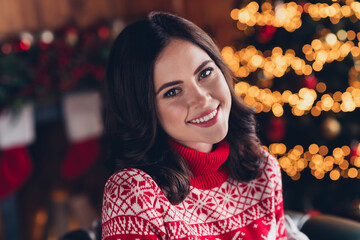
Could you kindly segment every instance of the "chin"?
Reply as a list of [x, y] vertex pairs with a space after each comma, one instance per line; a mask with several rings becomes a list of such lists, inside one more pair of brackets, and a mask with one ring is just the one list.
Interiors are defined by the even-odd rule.
[[209, 136], [209, 139], [212, 139], [213, 144], [215, 144], [223, 140], [226, 137], [228, 130], [227, 126], [226, 129], [220, 130], [222, 131], [217, 132], [217, 134], [213, 136]]

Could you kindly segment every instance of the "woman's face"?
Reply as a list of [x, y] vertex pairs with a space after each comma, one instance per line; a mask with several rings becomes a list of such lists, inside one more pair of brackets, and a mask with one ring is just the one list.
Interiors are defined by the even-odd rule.
[[155, 63], [154, 70], [154, 82], [156, 98], [156, 104], [158, 120], [166, 133], [176, 141], [190, 148], [204, 152], [210, 152], [213, 144], [217, 143], [226, 137], [228, 129], [228, 122], [231, 104], [231, 97], [229, 88], [221, 71], [207, 53], [195, 44], [184, 40], [174, 39], [170, 43], [160, 54]]

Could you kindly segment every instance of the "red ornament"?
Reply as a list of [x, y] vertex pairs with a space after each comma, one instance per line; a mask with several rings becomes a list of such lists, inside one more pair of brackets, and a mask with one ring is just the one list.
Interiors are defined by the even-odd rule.
[[276, 27], [275, 27], [271, 25], [264, 25], [266, 26], [262, 26], [258, 27], [256, 34], [256, 40], [260, 43], [268, 43], [273, 37], [276, 31]]
[[304, 76], [301, 80], [301, 87], [303, 87], [311, 89], [315, 89], [318, 81], [316, 77], [313, 75], [307, 75], [309, 76]]
[[350, 157], [359, 157], [360, 155], [360, 144], [358, 142], [354, 141], [351, 145], [351, 148]]
[[26, 51], [30, 49], [31, 45], [31, 42], [29, 40], [25, 39], [24, 39], [20, 41], [20, 48], [22, 51]]
[[281, 142], [284, 138], [286, 134], [286, 122], [284, 118], [272, 117], [268, 123], [268, 124], [266, 127], [266, 131], [265, 133], [268, 140], [272, 142]]
[[7, 44], [9, 43], [2, 45], [1, 49], [2, 53], [6, 55], [10, 53], [11, 53], [12, 49], [12, 48], [11, 44]]
[[38, 44], [41, 49], [44, 50], [44, 51], [49, 49], [51, 44], [49, 43], [47, 43], [43, 41], [39, 41], [39, 43]]
[[107, 39], [109, 36], [110, 32], [108, 27], [104, 26], [100, 27], [98, 30], [98, 34], [101, 39]]

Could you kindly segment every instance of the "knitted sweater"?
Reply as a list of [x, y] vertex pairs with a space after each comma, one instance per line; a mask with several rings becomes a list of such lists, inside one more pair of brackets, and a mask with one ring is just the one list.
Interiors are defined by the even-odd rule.
[[152, 178], [143, 171], [133, 168], [128, 168], [117, 172], [109, 178], [105, 186], [103, 199], [102, 222], [102, 239], [108, 240], [119, 239], [248, 239], [256, 240], [261, 239], [271, 240], [276, 239], [287, 239], [285, 230], [282, 197], [282, 188], [280, 168], [276, 159], [264, 150], [266, 160], [261, 168], [262, 172], [257, 179], [244, 183], [229, 178], [225, 167], [220, 166], [227, 160], [229, 152], [229, 145], [223, 140], [212, 153], [203, 153], [185, 147], [174, 142], [169, 142], [185, 159], [194, 175], [190, 180], [191, 185], [190, 192], [183, 202], [177, 205], [172, 205]]

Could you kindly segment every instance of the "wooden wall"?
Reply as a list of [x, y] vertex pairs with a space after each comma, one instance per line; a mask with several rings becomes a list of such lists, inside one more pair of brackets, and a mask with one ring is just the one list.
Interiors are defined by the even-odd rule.
[[122, 19], [128, 23], [144, 16], [149, 12], [153, 10], [167, 11], [176, 13], [194, 22], [207, 30], [217, 40], [220, 45], [230, 44], [230, 41], [239, 33], [236, 31], [235, 22], [230, 19], [230, 12], [234, 5], [235, 0], [0, 0], [0, 40], [23, 31], [37, 32], [46, 29], [53, 30], [64, 26], [70, 22], [77, 24], [80, 27], [86, 27], [100, 20], [110, 20], [118, 18]]

